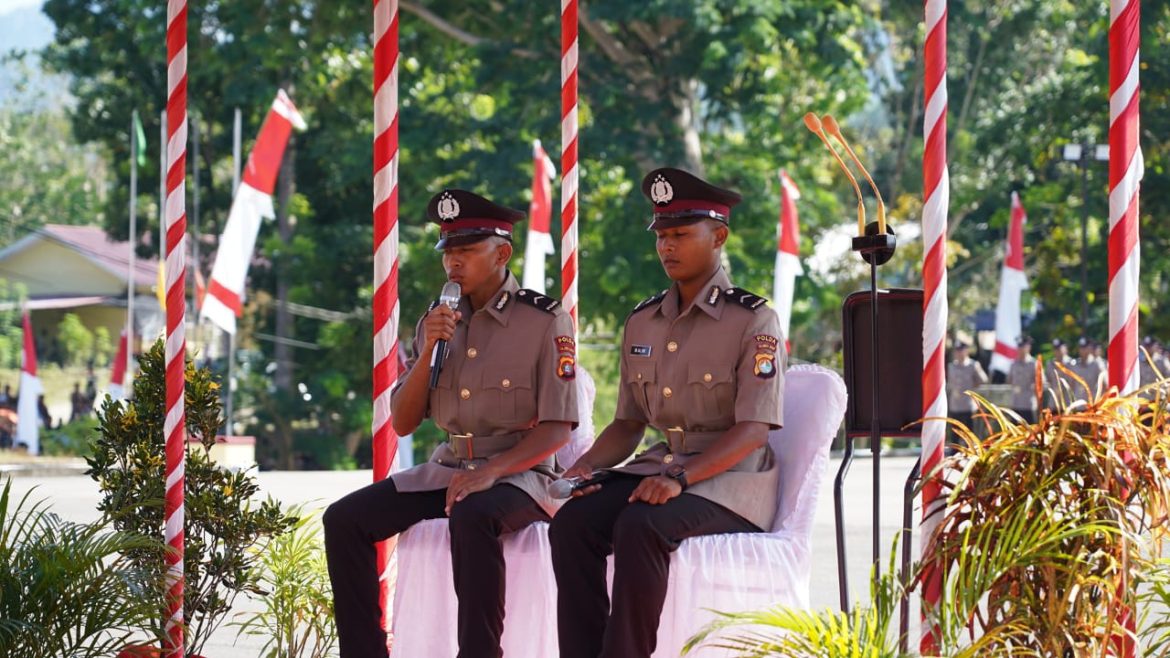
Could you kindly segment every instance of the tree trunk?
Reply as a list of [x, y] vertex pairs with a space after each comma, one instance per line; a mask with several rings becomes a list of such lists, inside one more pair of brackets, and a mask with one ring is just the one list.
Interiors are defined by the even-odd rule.
[[683, 135], [684, 147], [684, 155], [687, 168], [696, 176], [705, 177], [703, 162], [700, 132], [699, 105], [699, 81], [695, 79], [688, 79], [681, 82], [681, 93], [675, 101], [678, 109], [677, 123]]

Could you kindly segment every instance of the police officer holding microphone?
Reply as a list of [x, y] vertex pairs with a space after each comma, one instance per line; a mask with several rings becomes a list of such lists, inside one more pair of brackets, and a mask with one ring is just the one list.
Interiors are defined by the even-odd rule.
[[[553, 453], [568, 441], [577, 420], [574, 335], [571, 320], [556, 300], [520, 287], [506, 266], [512, 254], [512, 226], [525, 215], [467, 191], [451, 189], [434, 196], [428, 205], [428, 217], [440, 225], [439, 249], [450, 284], [459, 285], [447, 304], [434, 303], [417, 325], [413, 351], [419, 357], [392, 395], [393, 428], [400, 436], [414, 431], [424, 418], [431, 418], [448, 436], [427, 462], [351, 493], [330, 506], [324, 515], [325, 539], [342, 658], [387, 657], [386, 634], [381, 630], [375, 545], [424, 519], [449, 517], [454, 584], [459, 603], [456, 629], [460, 658], [499, 658], [503, 627], [505, 568], [500, 536], [549, 519], [559, 504], [547, 492], [556, 475]], [[445, 620], [437, 620], [435, 629], [406, 629], [401, 632], [450, 632]], [[432, 359], [445, 342], [445, 359]]]

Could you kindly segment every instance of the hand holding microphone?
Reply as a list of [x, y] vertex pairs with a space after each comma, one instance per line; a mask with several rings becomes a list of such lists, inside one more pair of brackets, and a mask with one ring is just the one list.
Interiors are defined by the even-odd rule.
[[610, 471], [594, 470], [592, 466], [581, 460], [579, 460], [563, 474], [562, 478], [551, 483], [548, 490], [551, 496], [558, 499], [570, 498], [576, 491], [586, 495], [597, 490], [602, 482], [610, 476]]
[[443, 287], [439, 300], [441, 302], [427, 316], [424, 322], [427, 340], [431, 341], [432, 337], [436, 337], [431, 357], [429, 388], [433, 389], [437, 387], [438, 379], [446, 359], [448, 340], [453, 337], [455, 325], [459, 318], [457, 310], [461, 293], [461, 286], [455, 282], [448, 281]]

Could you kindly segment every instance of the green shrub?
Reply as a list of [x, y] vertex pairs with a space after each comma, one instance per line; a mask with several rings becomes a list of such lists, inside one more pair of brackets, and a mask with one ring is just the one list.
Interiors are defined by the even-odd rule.
[[[271, 498], [257, 505], [251, 500], [258, 489], [252, 473], [228, 471], [211, 462], [202, 449], [187, 449], [185, 469], [185, 554], [184, 619], [187, 626], [186, 643], [189, 652], [198, 653], [212, 632], [221, 624], [240, 592], [260, 593], [254, 566], [258, 552], [251, 551], [291, 528], [297, 519], [284, 513]], [[118, 402], [107, 398], [98, 414], [100, 433], [93, 443], [89, 474], [100, 486], [101, 498], [98, 509], [121, 531], [161, 540], [164, 528], [165, 441], [162, 428], [165, 415], [165, 372], [163, 340], [159, 340], [140, 359], [141, 373], [134, 382], [133, 402]], [[185, 399], [187, 434], [209, 449], [222, 423], [218, 385], [207, 369], [197, 369], [187, 360]], [[126, 553], [133, 563], [162, 577], [165, 572], [164, 552], [152, 547]]]
[[267, 590], [262, 609], [233, 624], [239, 628], [238, 634], [268, 638], [260, 654], [265, 658], [320, 658], [332, 654], [337, 640], [332, 611], [332, 597], [318, 515], [305, 515], [300, 508], [293, 508], [292, 512], [300, 517], [291, 531], [273, 539], [263, 552], [257, 551], [260, 587]]

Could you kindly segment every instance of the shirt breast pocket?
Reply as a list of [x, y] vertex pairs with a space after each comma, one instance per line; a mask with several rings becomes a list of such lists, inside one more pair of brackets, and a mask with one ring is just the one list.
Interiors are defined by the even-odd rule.
[[434, 420], [444, 426], [449, 423], [456, 411], [457, 400], [453, 392], [454, 368], [448, 365], [440, 371], [435, 388], [430, 391], [429, 404], [429, 416]]
[[687, 409], [688, 425], [693, 429], [700, 429], [710, 425], [720, 429], [726, 427], [734, 418], [735, 385], [732, 366], [728, 364], [689, 364], [687, 372]]
[[630, 362], [627, 369], [625, 384], [628, 388], [630, 394], [637, 405], [642, 411], [648, 421], [653, 421], [658, 408], [653, 408], [650, 401], [658, 399], [648, 392], [656, 388], [656, 364], [652, 362]]
[[536, 401], [533, 388], [531, 372], [525, 371], [509, 371], [505, 369], [500, 369], [494, 372], [483, 374], [482, 387], [486, 404], [483, 408], [485, 414], [504, 425], [523, 426], [536, 416]]

